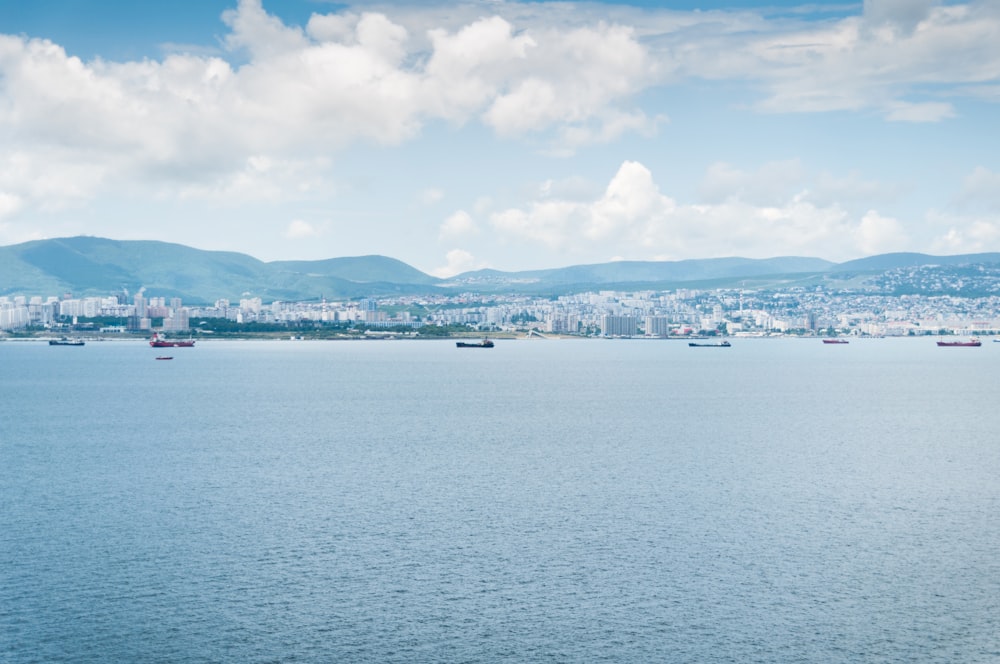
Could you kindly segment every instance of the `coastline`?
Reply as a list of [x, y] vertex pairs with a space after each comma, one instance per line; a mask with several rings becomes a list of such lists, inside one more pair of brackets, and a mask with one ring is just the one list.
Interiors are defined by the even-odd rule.
[[[193, 339], [199, 344], [221, 341], [398, 341], [402, 340], [423, 341], [449, 341], [478, 340], [486, 336], [493, 340], [508, 341], [587, 340], [621, 341], [626, 340], [680, 342], [714, 340], [721, 341], [771, 340], [786, 339], [813, 341], [835, 338], [847, 342], [889, 339], [938, 340], [963, 339], [963, 335], [925, 334], [921, 335], [845, 336], [782, 334], [688, 335], [680, 336], [611, 336], [553, 333], [542, 333], [531, 331], [489, 333], [485, 335], [481, 332], [457, 335], [413, 335], [385, 332], [369, 332], [354, 334], [341, 333], [301, 335], [267, 332], [257, 333], [205, 334], [175, 337], [179, 339]], [[69, 336], [87, 343], [149, 343], [149, 334], [108, 335], [68, 334], [38, 331], [12, 334], [0, 331], [0, 342], [46, 343]], [[995, 335], [981, 334], [974, 336], [991, 337]]]

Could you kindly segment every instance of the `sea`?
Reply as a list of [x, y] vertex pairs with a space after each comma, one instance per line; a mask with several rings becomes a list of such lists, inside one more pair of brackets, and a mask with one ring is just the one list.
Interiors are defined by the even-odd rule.
[[732, 339], [732, 348], [692, 348], [680, 341], [635, 339], [498, 339], [493, 349], [457, 349], [453, 340], [199, 341], [195, 348], [153, 349], [141, 341], [90, 341], [83, 347], [52, 347], [37, 341], [0, 341], [0, 662], [99, 662], [999, 662], [1000, 651], [1000, 343], [974, 348], [938, 348], [930, 337], [823, 343], [818, 339]]

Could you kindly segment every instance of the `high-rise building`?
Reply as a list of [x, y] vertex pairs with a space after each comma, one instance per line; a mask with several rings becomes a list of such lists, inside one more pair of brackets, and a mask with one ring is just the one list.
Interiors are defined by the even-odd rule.
[[601, 327], [603, 336], [612, 337], [628, 337], [635, 336], [638, 331], [638, 318], [631, 316], [626, 316], [604, 315], [602, 319]]
[[163, 327], [165, 331], [183, 332], [190, 330], [189, 317], [189, 313], [187, 309], [183, 308], [179, 308], [173, 311], [173, 315], [167, 318], [164, 318]]
[[670, 333], [670, 328], [671, 322], [669, 317], [663, 316], [647, 316], [645, 319], [645, 335], [650, 336], [667, 337]]

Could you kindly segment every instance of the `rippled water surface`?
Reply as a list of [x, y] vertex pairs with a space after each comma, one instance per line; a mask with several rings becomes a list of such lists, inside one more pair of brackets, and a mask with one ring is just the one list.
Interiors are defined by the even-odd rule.
[[200, 342], [195, 349], [172, 349], [173, 361], [154, 361], [157, 351], [137, 342], [92, 342], [81, 348], [0, 342], [0, 660], [15, 662], [496, 662], [823, 662], [892, 661], [996, 662], [1000, 655], [1000, 343], [976, 349], [940, 349], [924, 339], [884, 339], [828, 347], [815, 340], [734, 340], [732, 349], [695, 349], [674, 341], [498, 341], [494, 350], [457, 350], [452, 342]]

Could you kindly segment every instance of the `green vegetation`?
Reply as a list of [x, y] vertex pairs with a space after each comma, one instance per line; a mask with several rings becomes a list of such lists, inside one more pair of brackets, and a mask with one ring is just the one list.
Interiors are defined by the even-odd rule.
[[455, 325], [439, 326], [430, 325], [420, 327], [417, 331], [419, 335], [423, 337], [435, 338], [462, 336], [469, 336], [471, 331], [469, 327], [462, 325]]

